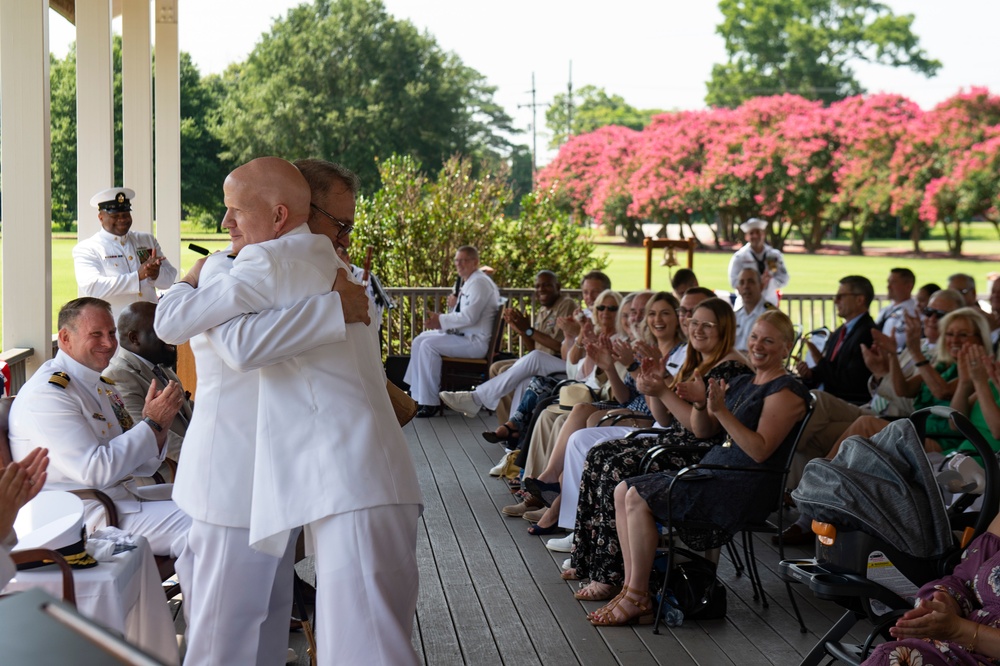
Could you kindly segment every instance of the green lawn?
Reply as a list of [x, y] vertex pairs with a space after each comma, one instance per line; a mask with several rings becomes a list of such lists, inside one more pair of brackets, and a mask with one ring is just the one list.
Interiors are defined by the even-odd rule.
[[[918, 286], [928, 282], [935, 282], [944, 286], [948, 275], [957, 272], [966, 272], [975, 276], [980, 293], [985, 292], [986, 274], [1000, 269], [1000, 262], [990, 261], [916, 258], [908, 256], [885, 257], [881, 256], [859, 257], [786, 253], [786, 262], [792, 280], [784, 291], [789, 294], [816, 293], [834, 293], [839, 277], [850, 274], [861, 274], [871, 279], [878, 293], [884, 293], [886, 278], [890, 268], [901, 265], [910, 267], [916, 274]], [[643, 288], [644, 283], [645, 249], [612, 243], [601, 243], [597, 253], [606, 253], [611, 261], [608, 272], [616, 289], [627, 291]], [[71, 253], [76, 241], [74, 236], [60, 234], [52, 241], [52, 288], [53, 326], [60, 306], [77, 295]], [[694, 262], [694, 269], [702, 285], [718, 289], [728, 289], [727, 270], [731, 252], [696, 252]], [[973, 224], [966, 250], [970, 254], [1000, 254], [1000, 244], [990, 224]], [[653, 289], [669, 289], [669, 273], [667, 268], [659, 265], [660, 256], [653, 254]], [[228, 244], [227, 236], [198, 234], [197, 243], [213, 251], [224, 248]], [[185, 233], [182, 245], [181, 274], [201, 256], [187, 249], [189, 233]], [[873, 241], [865, 245], [871, 247], [910, 248], [908, 241]], [[944, 250], [943, 240], [933, 238], [922, 245], [927, 252]]]

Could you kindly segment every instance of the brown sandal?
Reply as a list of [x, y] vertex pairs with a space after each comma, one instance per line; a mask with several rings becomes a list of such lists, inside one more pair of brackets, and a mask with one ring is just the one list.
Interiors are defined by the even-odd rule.
[[562, 571], [560, 575], [563, 580], [577, 580], [579, 579], [576, 573], [576, 568], [571, 568], [566, 570]]
[[[650, 594], [626, 586], [622, 588], [622, 593], [606, 606], [590, 614], [590, 620], [593, 625], [600, 626], [618, 626], [651, 624], [654, 618]], [[625, 600], [639, 611], [636, 615], [629, 615], [620, 606]]]

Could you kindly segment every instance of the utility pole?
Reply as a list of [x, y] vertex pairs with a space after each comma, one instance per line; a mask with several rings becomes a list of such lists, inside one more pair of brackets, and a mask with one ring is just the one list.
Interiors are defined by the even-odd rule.
[[530, 105], [525, 105], [519, 104], [518, 108], [530, 107], [532, 111], [532, 122], [531, 126], [532, 132], [532, 189], [534, 189], [537, 169], [537, 110], [536, 95], [535, 74], [533, 71], [532, 76], [532, 87], [530, 91], [532, 100]]
[[569, 72], [567, 102], [567, 140], [573, 136], [573, 109], [574, 105], [573, 98], [572, 75], [572, 61], [569, 61]]

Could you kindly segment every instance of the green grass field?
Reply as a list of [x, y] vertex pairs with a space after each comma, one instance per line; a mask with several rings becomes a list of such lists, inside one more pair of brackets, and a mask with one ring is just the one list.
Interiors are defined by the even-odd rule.
[[[888, 270], [895, 266], [908, 266], [916, 273], [918, 286], [932, 281], [944, 286], [949, 275], [958, 272], [970, 273], [975, 277], [980, 295], [985, 291], [987, 273], [1000, 270], [1000, 262], [970, 259], [918, 258], [911, 256], [881, 256], [813, 255], [786, 253], [785, 257], [791, 280], [784, 292], [790, 294], [827, 294], [835, 292], [838, 278], [850, 274], [861, 274], [872, 280], [877, 293], [884, 293]], [[629, 247], [613, 242], [599, 243], [596, 254], [607, 254], [610, 260], [608, 272], [616, 289], [627, 291], [644, 288], [645, 249], [637, 247]], [[71, 254], [76, 236], [60, 234], [52, 240], [52, 288], [53, 326], [60, 306], [77, 295]], [[702, 285], [717, 289], [728, 289], [727, 268], [731, 253], [707, 251], [695, 253], [694, 269]], [[971, 224], [965, 251], [970, 255], [1000, 255], [1000, 244], [991, 224]], [[200, 257], [186, 248], [190, 239], [213, 251], [224, 248], [228, 244], [227, 236], [185, 232], [181, 262], [181, 274]], [[661, 256], [653, 253], [653, 289], [669, 289], [669, 270], [659, 264]], [[872, 248], [910, 248], [908, 241], [871, 241], [865, 245]], [[944, 239], [933, 237], [921, 245], [926, 252], [944, 251]], [[835, 240], [831, 245], [845, 245]]]

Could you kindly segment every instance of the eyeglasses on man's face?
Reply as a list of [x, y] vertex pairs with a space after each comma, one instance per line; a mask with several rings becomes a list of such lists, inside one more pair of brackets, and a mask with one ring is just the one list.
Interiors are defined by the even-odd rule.
[[858, 293], [852, 292], [846, 292], [840, 293], [835, 294], [834, 299], [835, 301], [839, 301], [844, 298], [850, 296], [861, 296], [863, 295]]
[[337, 218], [315, 204], [314, 203], [310, 203], [311, 208], [313, 208], [339, 227], [339, 230], [337, 234], [338, 239], [351, 234], [354, 228], [354, 224], [350, 221]]

